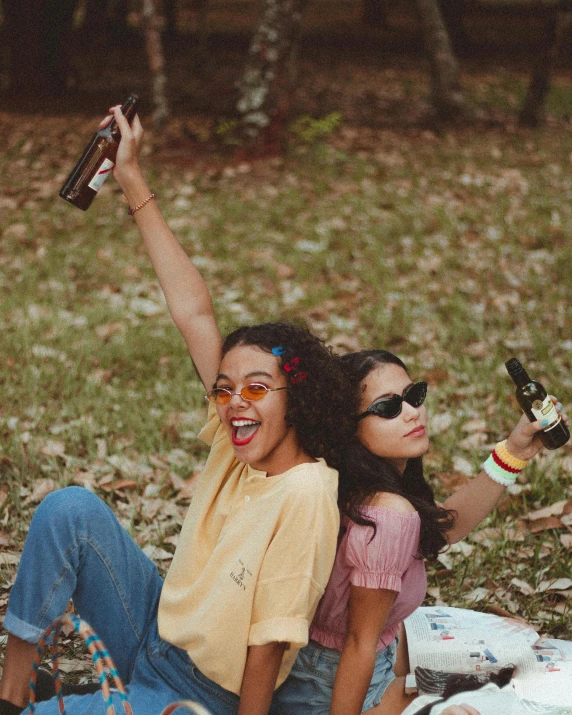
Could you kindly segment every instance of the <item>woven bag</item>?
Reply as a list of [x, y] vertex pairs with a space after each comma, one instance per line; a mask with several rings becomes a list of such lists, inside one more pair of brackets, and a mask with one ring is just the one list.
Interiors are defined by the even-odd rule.
[[[67, 614], [56, 619], [46, 630], [38, 643], [34, 660], [32, 676], [30, 682], [30, 691], [28, 709], [31, 715], [35, 712], [36, 704], [36, 688], [37, 674], [45, 651], [50, 649], [55, 688], [60, 714], [66, 715], [59, 666], [58, 640], [63, 628], [70, 625], [76, 633], [82, 637], [91, 655], [101, 688], [101, 693], [105, 703], [107, 715], [115, 715], [115, 711], [108, 675], [112, 678], [115, 687], [120, 697], [122, 707], [125, 715], [134, 715], [126, 691], [112, 659], [101, 640], [88, 623], [75, 615]], [[195, 715], [210, 715], [206, 708], [194, 702], [186, 700], [173, 703], [165, 708], [160, 715], [170, 715], [180, 707], [186, 709]]]

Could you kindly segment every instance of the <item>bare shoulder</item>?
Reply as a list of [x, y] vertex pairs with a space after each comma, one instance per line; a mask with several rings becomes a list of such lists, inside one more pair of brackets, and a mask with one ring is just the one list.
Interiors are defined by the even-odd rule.
[[396, 494], [385, 492], [377, 492], [369, 502], [369, 506], [377, 506], [386, 508], [395, 511], [405, 513], [409, 513], [417, 511], [414, 507], [406, 498]]

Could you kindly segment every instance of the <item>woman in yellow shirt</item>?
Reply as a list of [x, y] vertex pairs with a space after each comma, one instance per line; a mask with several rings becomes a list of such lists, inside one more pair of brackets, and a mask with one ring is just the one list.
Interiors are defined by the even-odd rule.
[[[199, 436], [212, 447], [186, 518], [173, 561], [164, 585], [155, 567], [121, 527], [111, 510], [86, 489], [71, 487], [49, 495], [34, 514], [4, 624], [9, 636], [0, 688], [0, 715], [17, 715], [26, 704], [29, 675], [36, 644], [45, 628], [65, 609], [70, 599], [107, 645], [129, 690], [137, 715], [156, 715], [170, 702], [188, 698], [203, 704], [215, 715], [266, 715], [274, 690], [286, 677], [300, 647], [308, 642], [308, 628], [331, 571], [339, 526], [336, 465], [351, 433], [350, 394], [339, 363], [321, 341], [306, 330], [290, 324], [275, 323], [239, 328], [222, 341], [216, 323], [211, 299], [204, 281], [168, 228], [138, 168], [137, 151], [143, 131], [137, 117], [131, 129], [118, 109], [114, 110], [122, 135], [114, 173], [125, 193], [167, 299], [170, 313], [183, 335], [210, 402], [208, 423]], [[71, 696], [66, 707], [71, 715], [87, 712], [105, 714], [105, 704], [99, 694]], [[37, 704], [38, 715], [57, 715], [57, 703], [53, 699]]]

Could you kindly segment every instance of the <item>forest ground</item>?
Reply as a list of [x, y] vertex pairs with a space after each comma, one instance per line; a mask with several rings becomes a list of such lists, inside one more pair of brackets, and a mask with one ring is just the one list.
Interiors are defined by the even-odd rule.
[[[515, 424], [519, 412], [503, 362], [514, 355], [572, 411], [572, 241], [572, 76], [567, 66], [558, 66], [543, 128], [524, 131], [515, 122], [527, 83], [526, 52], [463, 59], [463, 84], [470, 113], [465, 123], [436, 132], [426, 120], [428, 81], [424, 58], [410, 50], [379, 55], [359, 48], [345, 55], [330, 41], [302, 53], [288, 145], [282, 153], [247, 161], [218, 143], [243, 41], [224, 41], [199, 93], [180, 40], [169, 49], [174, 117], [163, 134], [148, 132], [142, 164], [171, 227], [203, 273], [212, 291], [222, 329], [275, 318], [302, 319], [340, 352], [379, 345], [403, 356], [414, 377], [429, 381], [432, 448], [426, 460], [427, 476], [442, 497], [477, 473], [490, 448]], [[138, 42], [132, 51], [110, 46], [100, 72], [83, 82], [89, 70], [76, 55], [78, 89], [58, 102], [43, 104], [7, 95], [0, 111], [0, 364], [0, 618], [5, 609], [31, 515], [46, 493], [69, 484], [81, 484], [103, 497], [162, 571], [169, 565], [181, 523], [207, 452], [195, 439], [204, 415], [202, 391], [117, 187], [111, 179], [86, 214], [57, 198], [58, 191], [108, 105], [132, 89], [149, 96]], [[427, 603], [491, 609], [524, 617], [542, 633], [572, 639], [572, 445], [536, 457], [481, 527], [430, 565]], [[88, 667], [72, 648], [63, 667], [77, 673]]]

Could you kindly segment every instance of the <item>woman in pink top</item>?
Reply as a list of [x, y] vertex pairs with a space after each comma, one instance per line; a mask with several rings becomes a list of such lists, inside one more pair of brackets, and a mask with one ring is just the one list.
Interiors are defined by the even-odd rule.
[[[541, 444], [536, 434], [544, 426], [523, 416], [505, 442], [498, 445], [478, 476], [440, 505], [435, 502], [432, 489], [423, 477], [422, 457], [429, 449], [426, 409], [423, 405], [428, 385], [423, 382], [413, 384], [402, 360], [385, 351], [364, 351], [343, 356], [344, 371], [356, 390], [357, 435], [346, 449], [345, 464], [340, 472], [339, 499], [343, 521], [334, 569], [311, 626], [309, 643], [300, 653], [287, 681], [275, 692], [271, 713], [286, 715], [358, 715], [363, 712], [388, 714], [401, 713], [412, 698], [404, 695], [402, 681], [393, 683], [398, 631], [402, 621], [422, 603], [426, 590], [425, 558], [434, 559], [443, 548], [467, 535], [491, 510], [523, 465], [540, 450]], [[501, 457], [490, 466], [497, 449]], [[559, 411], [563, 407], [552, 397]]]

